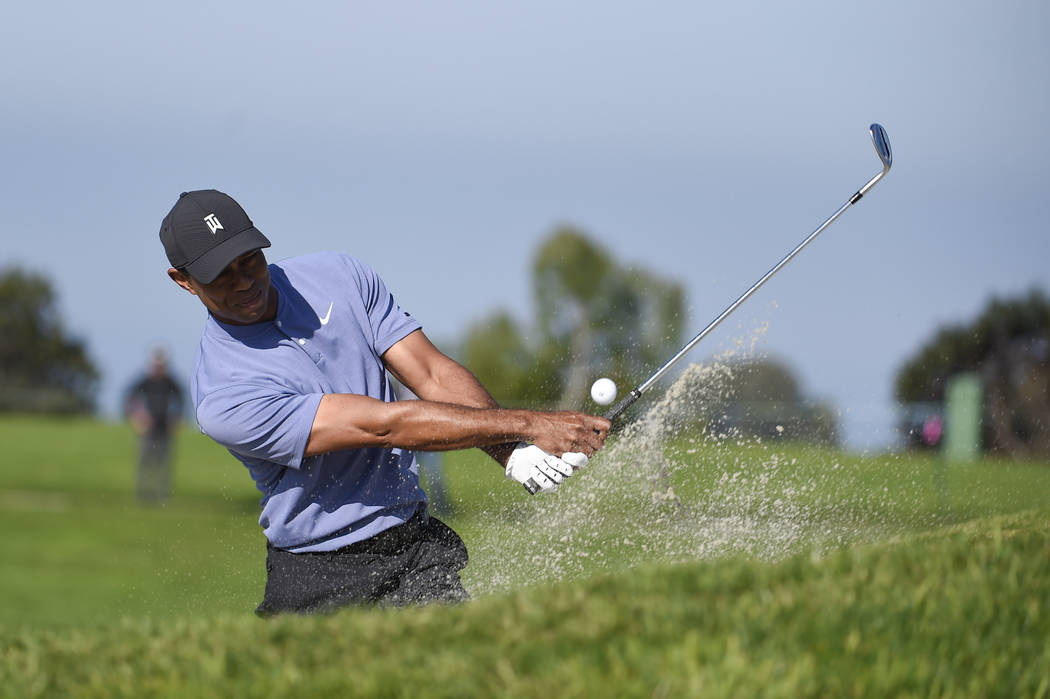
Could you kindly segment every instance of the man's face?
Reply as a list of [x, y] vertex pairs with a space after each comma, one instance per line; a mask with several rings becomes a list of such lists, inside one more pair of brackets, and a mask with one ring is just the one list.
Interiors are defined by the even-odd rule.
[[276, 316], [277, 296], [271, 285], [267, 263], [262, 250], [256, 250], [245, 254], [230, 263], [214, 281], [205, 284], [174, 269], [168, 269], [169, 276], [181, 287], [198, 297], [213, 315], [222, 322], [237, 325], [246, 325], [271, 320]]

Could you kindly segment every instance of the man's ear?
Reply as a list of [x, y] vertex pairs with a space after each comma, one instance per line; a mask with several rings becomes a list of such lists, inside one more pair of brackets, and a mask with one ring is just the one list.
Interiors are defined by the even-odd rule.
[[168, 268], [168, 275], [172, 280], [176, 284], [193, 295], [198, 295], [190, 282], [190, 278], [175, 268]]

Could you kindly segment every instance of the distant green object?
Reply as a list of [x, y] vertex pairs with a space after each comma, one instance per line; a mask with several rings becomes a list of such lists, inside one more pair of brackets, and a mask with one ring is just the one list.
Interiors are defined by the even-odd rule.
[[982, 387], [980, 379], [976, 374], [969, 373], [957, 375], [950, 379], [945, 392], [945, 431], [943, 449], [946, 459], [954, 461], [977, 461], [981, 452]]

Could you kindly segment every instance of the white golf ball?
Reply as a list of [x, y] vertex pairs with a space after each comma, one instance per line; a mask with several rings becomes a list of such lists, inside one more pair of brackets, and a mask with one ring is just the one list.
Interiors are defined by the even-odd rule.
[[598, 378], [592, 385], [591, 390], [591, 396], [594, 401], [601, 405], [607, 405], [615, 400], [617, 393], [617, 386], [610, 378]]

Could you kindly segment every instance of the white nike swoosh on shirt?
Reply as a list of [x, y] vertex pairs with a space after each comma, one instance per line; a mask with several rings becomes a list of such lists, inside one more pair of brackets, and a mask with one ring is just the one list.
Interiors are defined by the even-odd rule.
[[331, 302], [329, 307], [325, 315], [319, 319], [322, 326], [326, 326], [329, 321], [334, 302]]

